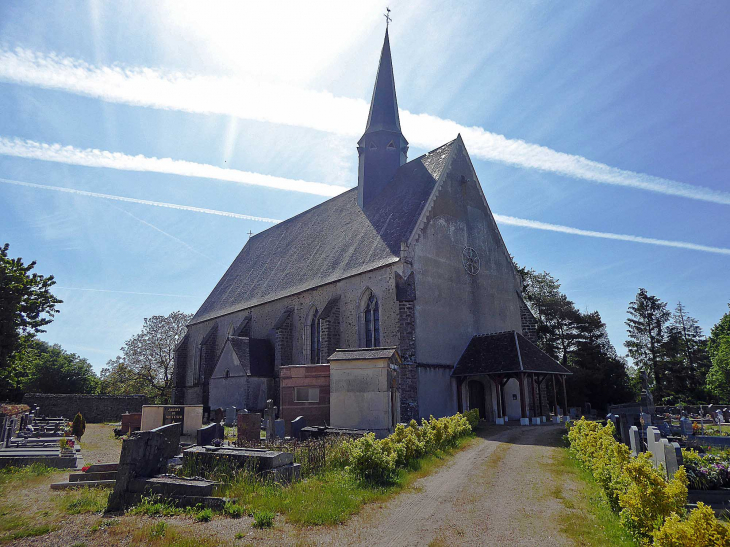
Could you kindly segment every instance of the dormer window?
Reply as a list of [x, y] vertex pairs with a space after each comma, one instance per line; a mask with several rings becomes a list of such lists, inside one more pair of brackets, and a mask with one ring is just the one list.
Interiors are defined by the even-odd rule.
[[395, 150], [396, 148], [396, 147], [393, 141], [390, 141], [388, 145], [387, 144], [387, 149], [390, 150]]
[[369, 148], [372, 150], [376, 150], [377, 148], [376, 144], [375, 143], [371, 141], [369, 145]]

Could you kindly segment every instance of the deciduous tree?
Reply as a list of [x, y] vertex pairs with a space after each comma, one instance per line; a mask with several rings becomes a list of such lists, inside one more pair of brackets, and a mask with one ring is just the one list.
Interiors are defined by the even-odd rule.
[[193, 316], [178, 311], [165, 316], [154, 316], [145, 320], [142, 331], [125, 342], [121, 350], [123, 354], [109, 361], [101, 373], [102, 389], [105, 393], [124, 394], [140, 393], [147, 394], [150, 399], [159, 403], [169, 403], [171, 399], [175, 347], [185, 334], [187, 324]]

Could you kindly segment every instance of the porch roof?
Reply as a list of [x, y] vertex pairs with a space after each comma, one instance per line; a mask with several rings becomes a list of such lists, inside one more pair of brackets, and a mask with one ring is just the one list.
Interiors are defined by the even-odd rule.
[[501, 333], [477, 335], [473, 337], [452, 372], [452, 376], [488, 375], [509, 374], [524, 372], [565, 375], [572, 374], [568, 369], [550, 357], [520, 333], [513, 331], [499, 332]]

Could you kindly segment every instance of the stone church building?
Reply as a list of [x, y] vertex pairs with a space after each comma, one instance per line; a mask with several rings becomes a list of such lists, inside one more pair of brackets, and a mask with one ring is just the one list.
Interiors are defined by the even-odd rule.
[[[447, 415], [470, 408], [479, 408], [483, 418], [500, 423], [507, 419], [534, 422], [547, 413], [549, 391], [555, 404], [566, 392], [555, 387], [570, 372], [535, 347], [535, 320], [521, 297], [521, 283], [492, 214], [461, 136], [408, 162], [408, 143], [400, 127], [389, 39], [386, 31], [365, 132], [357, 144], [359, 159], [358, 186], [251, 237], [191, 321], [175, 353], [174, 396], [175, 404], [202, 404], [209, 408], [239, 407], [259, 411], [269, 397], [281, 404], [281, 380], [298, 374], [298, 366], [327, 364], [337, 349], [396, 348], [399, 361], [397, 368], [397, 421]], [[313, 405], [320, 403], [315, 395], [329, 390], [299, 391], [294, 400]]]

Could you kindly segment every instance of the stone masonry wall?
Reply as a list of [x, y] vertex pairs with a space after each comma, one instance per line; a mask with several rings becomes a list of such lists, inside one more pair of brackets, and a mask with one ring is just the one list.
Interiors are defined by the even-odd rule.
[[71, 421], [79, 411], [87, 422], [95, 423], [106, 422], [116, 422], [121, 421], [121, 415], [127, 412], [141, 412], [143, 404], [147, 404], [147, 397], [143, 395], [115, 396], [107, 395], [65, 394], [49, 394], [27, 393], [23, 398], [23, 403], [30, 406], [38, 405], [41, 414], [50, 417], [64, 417]]
[[402, 361], [399, 370], [400, 417], [400, 421], [408, 423], [411, 419], [419, 420], [418, 397], [418, 372], [415, 360], [415, 307], [413, 301], [398, 302], [399, 308], [399, 343], [398, 348]]

